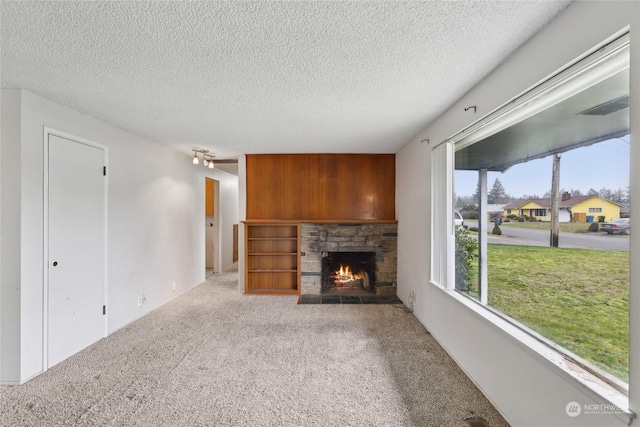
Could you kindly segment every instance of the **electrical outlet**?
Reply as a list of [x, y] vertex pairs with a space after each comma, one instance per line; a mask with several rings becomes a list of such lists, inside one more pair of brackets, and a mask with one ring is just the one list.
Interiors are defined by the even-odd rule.
[[138, 296], [137, 300], [138, 306], [142, 306], [142, 305], [144, 301], [144, 297], [141, 295], [142, 296]]
[[172, 288], [171, 290], [174, 291], [176, 290], [176, 283], [177, 282], [173, 281]]

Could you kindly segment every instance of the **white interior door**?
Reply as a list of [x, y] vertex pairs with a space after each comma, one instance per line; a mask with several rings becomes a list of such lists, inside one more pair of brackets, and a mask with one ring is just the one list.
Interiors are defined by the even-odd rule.
[[105, 262], [104, 252], [105, 248], [104, 234], [105, 220], [105, 192], [103, 168], [105, 164], [105, 154], [103, 149], [50, 134], [48, 141], [48, 300], [47, 366], [52, 366], [90, 345], [104, 336], [105, 318], [102, 311], [105, 300], [104, 278]]

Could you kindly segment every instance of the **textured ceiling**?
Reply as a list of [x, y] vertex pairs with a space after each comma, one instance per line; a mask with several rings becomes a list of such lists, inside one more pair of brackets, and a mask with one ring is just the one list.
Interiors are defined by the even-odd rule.
[[564, 8], [569, 1], [283, 2], [213, 2], [1, 1], [2, 87], [25, 89], [122, 128], [185, 152], [194, 147], [207, 148], [223, 159], [240, 153], [317, 152], [396, 152]]

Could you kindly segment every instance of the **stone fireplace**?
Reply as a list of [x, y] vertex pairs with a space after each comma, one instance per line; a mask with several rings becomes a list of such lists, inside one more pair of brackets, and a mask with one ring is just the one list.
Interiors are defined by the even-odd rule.
[[[395, 295], [397, 272], [397, 224], [393, 223], [326, 224], [302, 223], [301, 228], [301, 294], [341, 293], [345, 294], [369, 292], [378, 295]], [[348, 265], [349, 272], [345, 271]]]

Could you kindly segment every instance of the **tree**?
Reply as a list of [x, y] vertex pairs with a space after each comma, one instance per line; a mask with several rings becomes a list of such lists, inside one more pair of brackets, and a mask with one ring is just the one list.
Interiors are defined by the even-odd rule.
[[595, 196], [599, 195], [598, 192], [599, 191], [594, 190], [596, 189], [590, 188], [587, 193], [588, 196]]
[[603, 187], [599, 190], [598, 195], [603, 198], [608, 200], [612, 200], [614, 196], [614, 192], [613, 192], [609, 189]]
[[622, 204], [624, 201], [623, 189], [619, 188], [618, 189], [612, 192], [612, 198], [611, 196], [610, 200], [616, 203]]
[[491, 189], [487, 195], [487, 201], [489, 204], [498, 203], [502, 200], [509, 197], [505, 190], [501, 182], [496, 178]]
[[523, 194], [521, 197], [521, 199], [526, 200], [539, 199], [540, 197], [536, 194]]
[[[550, 190], [543, 194], [543, 198], [549, 198], [549, 200], [552, 196], [552, 191]], [[562, 188], [558, 190], [560, 192], [557, 194], [563, 194], [566, 192], [567, 192], [573, 195], [573, 190], [569, 191], [567, 191], [563, 188]]]
[[475, 192], [472, 197], [472, 203], [474, 203], [478, 204], [480, 200], [480, 184], [478, 181]]
[[467, 230], [462, 227], [455, 227], [455, 285], [457, 290], [468, 292], [472, 289], [473, 285], [472, 279], [472, 274], [473, 260], [478, 257], [478, 245], [477, 240]]
[[629, 206], [630, 204], [630, 186], [627, 186], [625, 191], [624, 194], [624, 202], [625, 206]]

